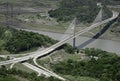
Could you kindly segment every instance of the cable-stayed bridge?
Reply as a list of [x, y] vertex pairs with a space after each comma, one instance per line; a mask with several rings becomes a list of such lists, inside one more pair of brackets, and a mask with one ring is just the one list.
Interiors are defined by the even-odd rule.
[[[73, 39], [82, 34], [89, 31], [89, 30], [93, 30], [92, 29], [97, 27], [103, 24], [113, 20], [117, 18], [119, 14], [120, 13], [118, 13], [114, 11], [111, 12], [113, 12], [113, 16], [112, 17], [102, 21], [102, 11], [101, 9], [98, 15], [95, 20], [91, 26], [87, 27], [84, 29], [79, 31], [73, 35], [74, 34], [71, 34], [67, 36], [66, 35], [62, 37], [64, 38], [60, 39], [62, 40], [57, 43], [41, 51], [33, 52], [35, 53], [26, 56], [15, 58], [14, 59], [0, 62], [0, 65], [3, 65], [15, 63], [21, 62], [31, 59], [32, 57], [35, 64], [36, 65], [45, 71], [49, 73], [54, 74], [52, 75], [60, 79], [64, 80], [66, 80], [58, 76], [52, 72], [38, 65], [36, 61], [37, 58], [42, 57], [53, 51], [67, 42], [72, 39]], [[68, 33], [74, 31], [75, 26], [76, 22], [76, 18], [75, 18], [68, 29], [65, 33]]]

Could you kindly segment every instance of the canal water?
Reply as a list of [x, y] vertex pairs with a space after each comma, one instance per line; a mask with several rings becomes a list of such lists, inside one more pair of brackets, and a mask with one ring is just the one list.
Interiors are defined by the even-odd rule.
[[[120, 55], [120, 42], [113, 41], [109, 40], [97, 39], [93, 39], [88, 37], [78, 36], [76, 39], [76, 47], [81, 48], [79, 49], [86, 48], [96, 48], [101, 49], [105, 51], [112, 52], [117, 54]], [[38, 34], [43, 34], [48, 36], [56, 40], [61, 40], [61, 38], [62, 38], [64, 34], [57, 33], [51, 32], [39, 31], [33, 30], [29, 30], [25, 29], [25, 30], [40, 33]], [[70, 41], [67, 42], [70, 43], [72, 46], [73, 43], [71, 39]]]

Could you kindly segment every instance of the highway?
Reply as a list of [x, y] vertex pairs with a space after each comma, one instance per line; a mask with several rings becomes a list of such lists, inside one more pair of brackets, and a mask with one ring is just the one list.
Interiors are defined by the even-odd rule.
[[42, 47], [40, 48], [39, 48], [35, 51], [29, 53], [19, 54], [4, 54], [6, 55], [2, 54], [1, 53], [0, 57], [5, 58], [9, 57], [8, 56], [13, 58], [18, 57], [25, 56], [29, 55], [34, 54], [37, 52], [42, 50], [46, 48]]
[[118, 17], [119, 13], [115, 12], [113, 12], [113, 16], [110, 18], [101, 22], [96, 23], [92, 25], [91, 26], [84, 29], [76, 33], [74, 37], [74, 35], [72, 35], [65, 39], [61, 41], [46, 49], [42, 51], [41, 51], [40, 55], [38, 54], [37, 56], [36, 54], [33, 60], [34, 64], [40, 68], [52, 74], [53, 72], [50, 71], [43, 67], [39, 65], [36, 61], [37, 58], [42, 56], [45, 55], [46, 52], [46, 54], [54, 50], [65, 43], [71, 39], [72, 39], [86, 32], [87, 32], [92, 29], [99, 26], [100, 25], [108, 22]]
[[[67, 42], [68, 40], [75, 38], [75, 37], [79, 36], [79, 35], [89, 31], [90, 30], [104, 23], [108, 22], [114, 19], [117, 18], [118, 15], [120, 15], [117, 12], [113, 12], [113, 17], [110, 18], [104, 21], [101, 22], [100, 23], [97, 23], [90, 26], [90, 27], [88, 27], [80, 31], [78, 33], [75, 34], [75, 36], [72, 35], [67, 38], [53, 45], [53, 46], [50, 47], [45, 49], [46, 50], [40, 51], [40, 53], [39, 54], [35, 54], [35, 56], [33, 60], [35, 65], [44, 70], [44, 71], [49, 73], [55, 76], [54, 77], [56, 77], [59, 78], [60, 76], [56, 75], [54, 72], [50, 71], [47, 69], [39, 65], [36, 61], [37, 58], [43, 56], [43, 55], [47, 54], [52, 51], [59, 47], [60, 46]], [[40, 54], [40, 55], [39, 55]]]
[[68, 41], [86, 32], [87, 32], [92, 29], [97, 27], [102, 24], [106, 23], [118, 17], [119, 13], [113, 11], [113, 16], [112, 17], [101, 22], [96, 23], [92, 25], [91, 26], [84, 29], [76, 33], [75, 36], [71, 35], [72, 36], [68, 37], [65, 39], [47, 48], [41, 51], [38, 51], [33, 54], [29, 55], [23, 57], [15, 58], [11, 60], [4, 61], [0, 62], [0, 65], [4, 65], [13, 63], [17, 62], [15, 63], [25, 61], [31, 59], [31, 58], [35, 58], [35, 59], [39, 57], [43, 56], [51, 52], [60, 46], [64, 44]]
[[[60, 79], [65, 81], [65, 79], [52, 72], [41, 66], [37, 64], [36, 60], [39, 56], [40, 57], [44, 56], [53, 51], [57, 48], [61, 46], [70, 40], [77, 37], [78, 36], [84, 33], [89, 31], [90, 30], [99, 26], [103, 24], [113, 20], [117, 18], [119, 14], [119, 13], [113, 11], [113, 16], [112, 17], [100, 22], [92, 24], [91, 26], [87, 27], [84, 29], [78, 32], [74, 35], [69, 35], [71, 36], [67, 37], [63, 40], [62, 40], [59, 42], [41, 51], [37, 51], [32, 54], [16, 58], [14, 58], [10, 60], [0, 62], [0, 65], [12, 64], [13, 63], [14, 64], [20, 62], [24, 62], [25, 61], [33, 58], [33, 60], [36, 66], [40, 67], [38, 68], [28, 63], [23, 63], [24, 65], [34, 70], [35, 71], [37, 71], [40, 75], [42, 73], [46, 75], [47, 76], [53, 76]], [[42, 69], [39, 69], [40, 68]]]
[[38, 71], [38, 76], [40, 76], [42, 74], [47, 75], [45, 76], [50, 77], [49, 73], [45, 72], [43, 71], [45, 70], [40, 69], [37, 67], [33, 65], [26, 62], [22, 63], [23, 65], [31, 69], [32, 70], [36, 71], [37, 73]]
[[39, 54], [35, 54], [34, 58], [37, 58], [46, 54], [54, 50], [64, 44], [68, 41], [86, 32], [87, 32], [92, 29], [97, 27], [102, 24], [106, 23], [118, 17], [119, 13], [115, 12], [113, 12], [113, 16], [112, 17], [101, 22], [96, 23], [92, 25], [91, 26], [84, 29], [76, 33], [74, 37], [74, 35], [72, 35], [69, 37], [55, 44], [50, 47], [45, 49], [46, 50], [40, 51], [40, 53]]
[[46, 75], [46, 77], [48, 77], [52, 76], [57, 77], [57, 78], [62, 80], [65, 81], [65, 79], [54, 73], [51, 73], [37, 67], [33, 65], [26, 62], [23, 62], [25, 63], [21, 63], [32, 70], [36, 71], [37, 73], [38, 71], [38, 76], [42, 75], [40, 74]]
[[34, 61], [35, 65], [46, 72], [50, 73], [51, 75], [64, 81], [65, 81], [65, 79], [53, 72], [43, 67], [38, 64], [37, 63], [35, 58]]

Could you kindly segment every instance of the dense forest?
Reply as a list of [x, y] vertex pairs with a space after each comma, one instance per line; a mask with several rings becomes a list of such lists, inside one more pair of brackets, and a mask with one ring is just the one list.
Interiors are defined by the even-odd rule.
[[49, 77], [47, 78], [43, 75], [38, 77], [36, 74], [37, 73], [30, 73], [24, 72], [20, 70], [16, 70], [16, 68], [10, 69], [8, 69], [4, 66], [3, 65], [0, 69], [0, 81], [22, 81], [15, 78], [15, 76], [17, 76], [27, 79], [27, 81], [62, 81], [53, 77]]
[[[101, 81], [120, 81], [120, 57], [113, 53], [108, 53], [110, 52], [103, 51], [99, 49], [90, 48], [92, 49], [90, 49], [88, 48], [86, 49], [82, 52], [86, 53], [87, 57], [89, 57], [89, 59], [80, 61], [75, 61], [71, 59], [70, 59], [67, 61], [61, 62], [57, 64], [52, 64], [51, 66], [56, 73], [59, 73], [65, 75], [80, 76], [86, 76], [94, 78], [98, 78]], [[98, 58], [95, 58], [96, 57]]]
[[4, 43], [0, 46], [2, 51], [3, 49], [9, 51], [11, 53], [18, 53], [22, 51], [30, 50], [31, 48], [45, 46], [43, 47], [47, 47], [57, 42], [58, 41], [54, 40], [47, 36], [36, 33], [23, 31], [24, 30], [17, 30], [10, 28], [4, 27], [0, 27], [0, 41]]
[[120, 4], [120, 0], [96, 0], [102, 2], [108, 5], [119, 5]]
[[[75, 17], [77, 17], [80, 22], [90, 23], [94, 20], [100, 9], [100, 6], [97, 5], [97, 0], [63, 0], [60, 2], [60, 6], [59, 8], [54, 10], [50, 10], [49, 13], [50, 17], [53, 17], [57, 19], [57, 21], [68, 21], [74, 18]], [[112, 14], [110, 10], [103, 4], [103, 9], [104, 13], [103, 15], [103, 19], [105, 19], [111, 16]]]
[[[52, 45], [59, 41], [57, 41], [47, 36], [41, 34], [30, 32], [25, 31], [21, 30], [17, 30], [12, 28], [4, 27], [0, 27], [0, 44], [1, 42], [0, 47], [0, 51], [2, 50], [6, 50], [10, 52], [11, 53], [17, 53], [30, 50], [33, 48], [40, 47], [44, 46], [42, 47], [47, 47]], [[71, 45], [67, 44], [64, 44], [64, 45], [58, 48], [59, 49], [63, 49], [67, 52], [73, 54], [75, 50], [74, 49]]]

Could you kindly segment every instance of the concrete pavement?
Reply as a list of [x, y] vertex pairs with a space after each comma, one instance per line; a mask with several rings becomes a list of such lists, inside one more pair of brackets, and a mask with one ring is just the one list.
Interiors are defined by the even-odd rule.
[[[38, 76], [40, 76], [42, 74], [46, 76], [47, 77], [48, 77], [52, 76], [62, 80], [64, 81], [67, 80], [58, 75], [50, 71], [49, 72], [45, 70], [39, 68], [33, 65], [26, 62], [22, 63], [22, 64], [31, 69], [37, 72], [38, 72]], [[42, 66], [41, 65], [41, 67], [42, 67]]]
[[47, 48], [41, 51], [38, 51], [31, 55], [21, 57], [10, 60], [0, 62], [0, 65], [4, 65], [13, 63], [17, 62], [16, 63], [18, 62], [25, 61], [32, 58], [36, 58], [46, 55], [57, 48], [65, 43], [70, 40], [86, 32], [87, 32], [92, 29], [97, 27], [102, 24], [106, 23], [118, 17], [119, 13], [115, 12], [113, 12], [113, 16], [112, 17], [101, 22], [96, 23], [92, 25], [91, 26], [84, 29], [76, 33], [75, 36], [71, 35], [71, 36], [55, 44], [50, 47]]

